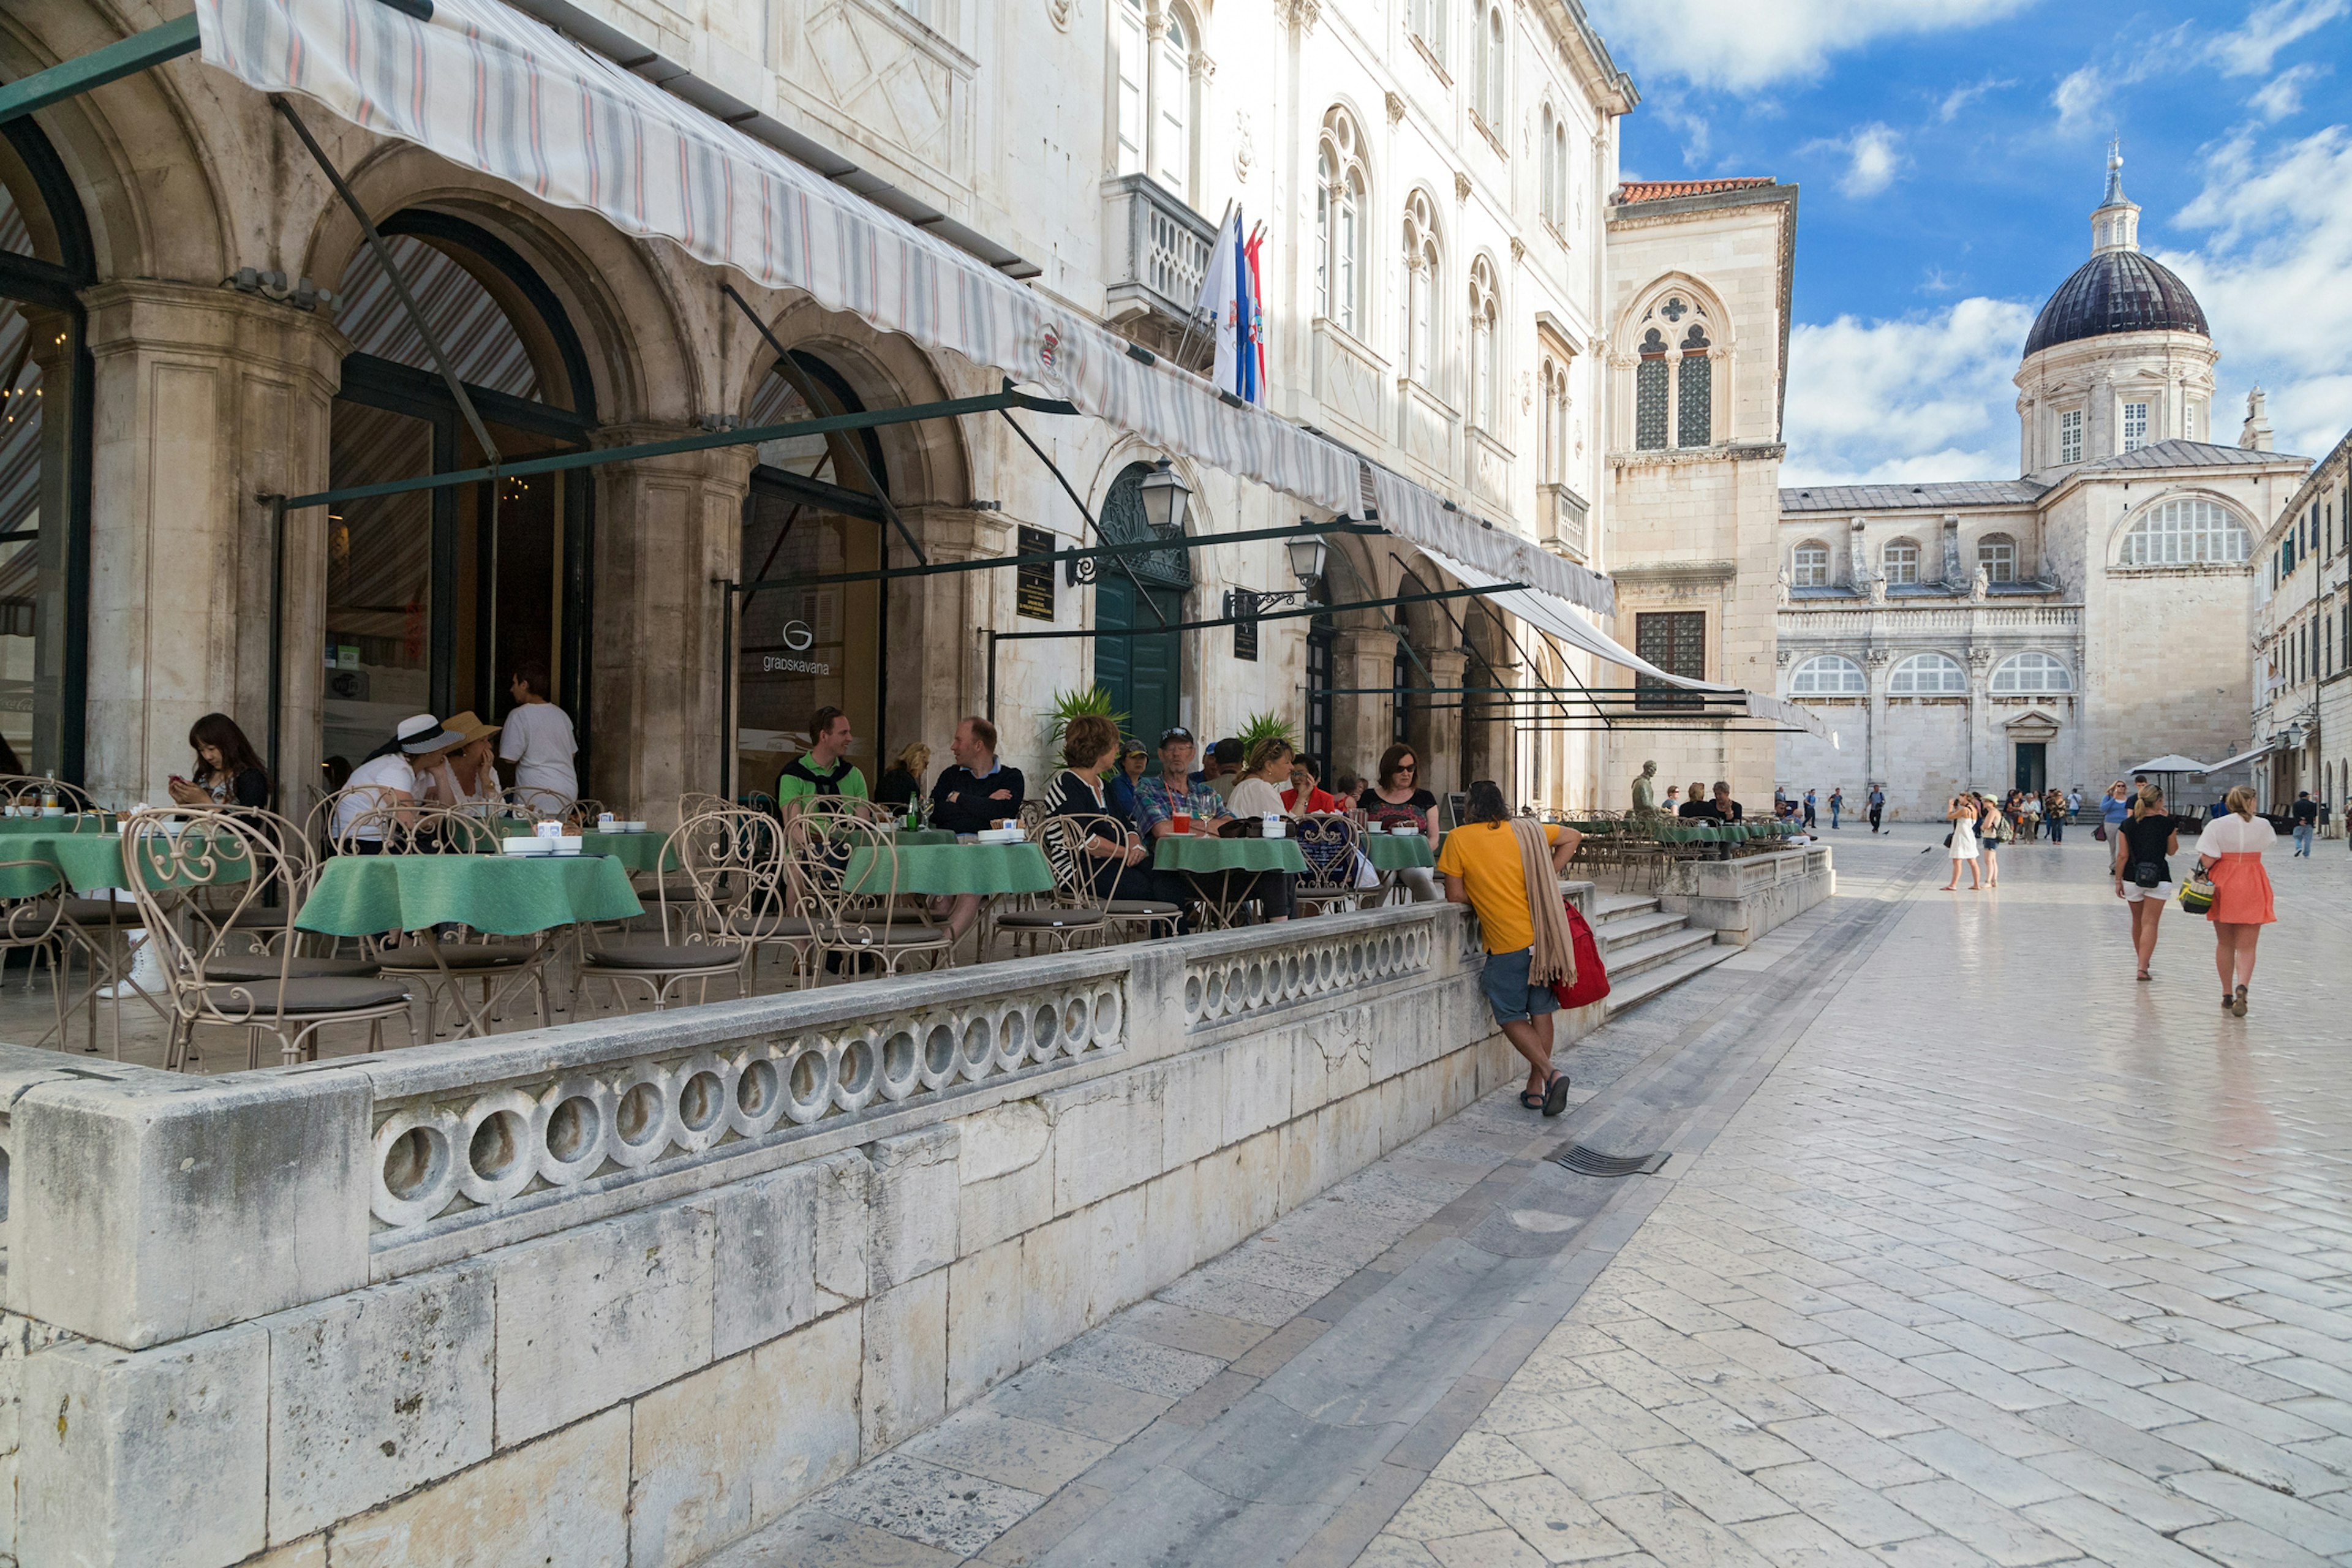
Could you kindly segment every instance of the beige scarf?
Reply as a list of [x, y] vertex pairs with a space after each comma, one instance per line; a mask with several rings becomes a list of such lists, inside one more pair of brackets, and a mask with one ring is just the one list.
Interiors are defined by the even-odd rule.
[[1531, 985], [1574, 984], [1578, 976], [1573, 942], [1551, 858], [1551, 847], [1541, 822], [1530, 817], [1514, 817], [1511, 824], [1518, 840], [1534, 934], [1528, 979]]

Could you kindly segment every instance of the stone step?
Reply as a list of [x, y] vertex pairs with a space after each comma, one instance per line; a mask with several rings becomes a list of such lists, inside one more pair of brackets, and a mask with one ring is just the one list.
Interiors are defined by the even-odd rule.
[[1685, 916], [1661, 911], [1619, 916], [1594, 926], [1594, 933], [1605, 955], [1652, 938], [1685, 929], [1686, 922]]
[[1655, 895], [1647, 896], [1614, 893], [1599, 895], [1594, 901], [1591, 912], [1591, 918], [1596, 928], [1615, 921], [1633, 918], [1659, 910], [1661, 900]]
[[1677, 929], [1621, 948], [1604, 951], [1604, 961], [1611, 975], [1613, 988], [1617, 984], [1672, 963], [1694, 952], [1715, 946], [1713, 931], [1683, 927], [1677, 916]]
[[1643, 971], [1621, 982], [1613, 968], [1612, 993], [1604, 1002], [1607, 1016], [1613, 1016], [1654, 997], [1735, 955], [1741, 950], [1735, 946], [1709, 944], [1666, 963]]

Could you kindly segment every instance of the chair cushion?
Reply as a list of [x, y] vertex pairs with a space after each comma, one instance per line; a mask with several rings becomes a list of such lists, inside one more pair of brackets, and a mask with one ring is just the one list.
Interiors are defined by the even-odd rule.
[[836, 947], [885, 947], [945, 945], [949, 937], [944, 927], [892, 923], [865, 927], [850, 924], [823, 928], [817, 933], [818, 940], [827, 945]]
[[[472, 944], [451, 942], [440, 944], [443, 964], [452, 973], [517, 967], [530, 960], [533, 950], [523, 946], [509, 944]], [[383, 970], [397, 973], [437, 973], [431, 952], [421, 945], [387, 950], [380, 961]]]
[[[278, 960], [267, 954], [239, 954], [215, 956], [204, 965], [206, 979], [211, 982], [258, 980], [274, 981], [279, 973]], [[352, 979], [374, 977], [382, 965], [373, 960], [322, 958], [296, 955], [289, 966], [289, 977], [304, 979]]]
[[111, 915], [115, 923], [123, 928], [138, 928], [143, 924], [138, 906], [133, 902], [75, 897], [66, 900], [66, 920], [77, 925], [106, 926]]
[[1107, 911], [1110, 916], [1144, 917], [1179, 917], [1182, 912], [1178, 905], [1159, 900], [1113, 899], [1108, 903]]
[[[289, 1016], [312, 1016], [391, 1005], [409, 1000], [408, 986], [397, 981], [330, 978], [289, 980], [284, 987], [284, 1013]], [[226, 1014], [237, 1016], [252, 1007], [257, 1016], [268, 1016], [278, 999], [278, 987], [274, 981], [245, 987], [214, 984], [206, 987], [208, 1005]]]
[[757, 932], [764, 938], [806, 938], [813, 933], [814, 924], [807, 917], [795, 915], [771, 915], [738, 910], [730, 913], [726, 923], [730, 934], [740, 935], [749, 932]]
[[599, 949], [586, 954], [586, 967], [667, 972], [732, 968], [743, 960], [741, 949], [715, 944], [665, 945], [655, 943], [628, 943]]
[[1079, 907], [1003, 911], [994, 918], [999, 929], [1064, 929], [1100, 925], [1106, 920], [1106, 910], [1100, 907]]

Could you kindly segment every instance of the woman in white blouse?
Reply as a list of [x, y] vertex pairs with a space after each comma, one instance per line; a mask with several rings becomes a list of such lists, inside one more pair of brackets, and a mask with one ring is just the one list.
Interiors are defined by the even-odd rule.
[[2263, 925], [2276, 921], [2273, 889], [2261, 857], [2276, 840], [2270, 823], [2254, 816], [2255, 792], [2249, 786], [2231, 788], [2225, 801], [2230, 812], [2206, 826], [2199, 844], [2200, 865], [2214, 886], [2215, 900], [2207, 916], [2217, 935], [2216, 963], [2221, 984], [2223, 1007], [2236, 1016], [2244, 1017], [2248, 1007], [2248, 989], [2255, 961], [2257, 941]]

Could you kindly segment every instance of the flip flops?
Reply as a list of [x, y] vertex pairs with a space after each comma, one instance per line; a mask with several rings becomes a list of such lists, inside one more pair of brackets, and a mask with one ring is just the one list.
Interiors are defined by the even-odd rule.
[[1569, 1076], [1563, 1072], [1554, 1072], [1549, 1082], [1540, 1101], [1542, 1114], [1547, 1118], [1558, 1117], [1565, 1110], [1570, 1085]]
[[1541, 1110], [1545, 1103], [1546, 1096], [1522, 1090], [1518, 1096], [1519, 1101], [1523, 1108], [1532, 1110]]

